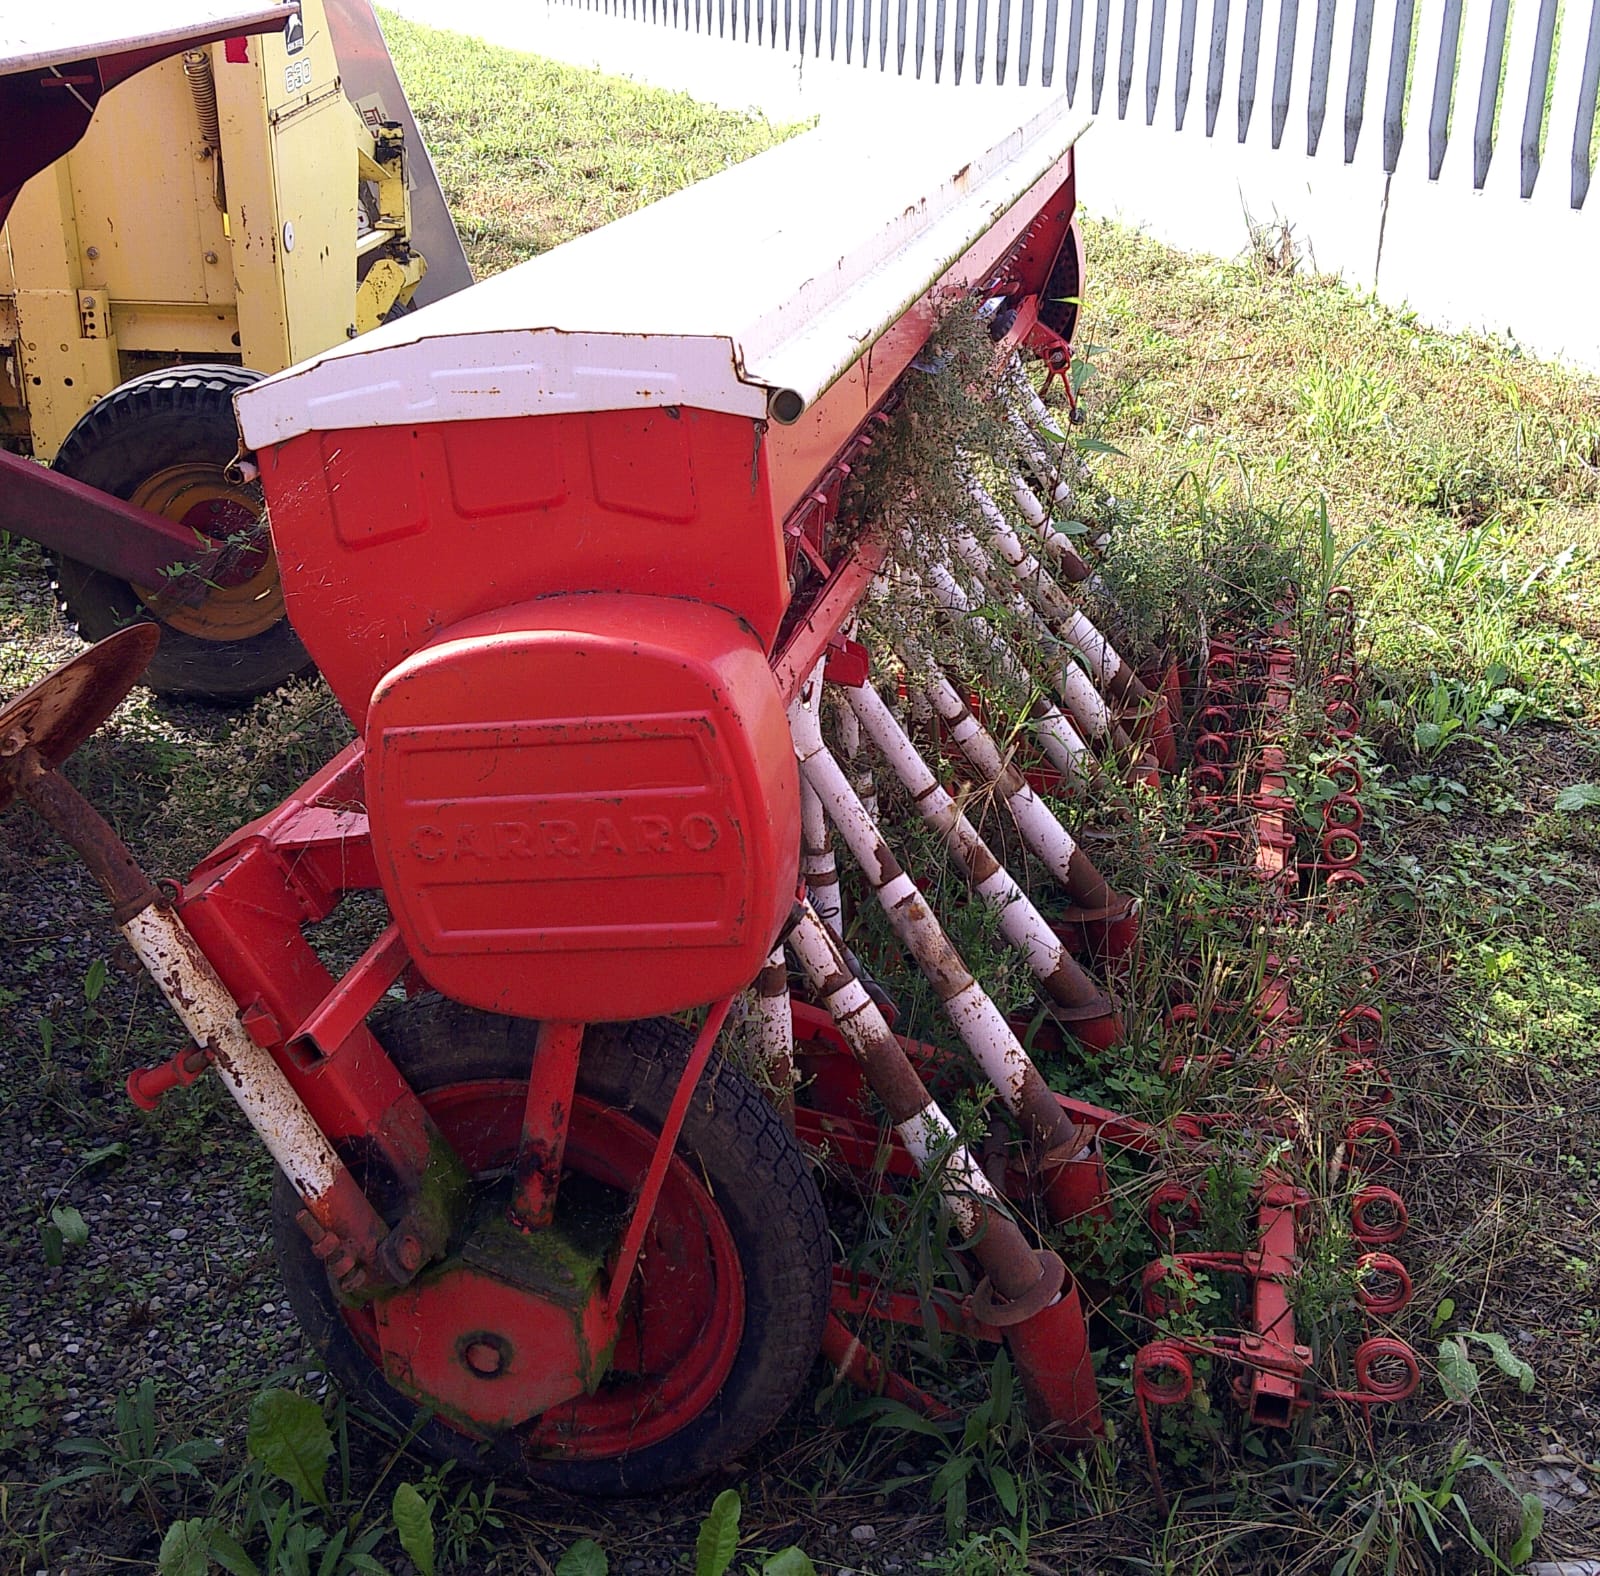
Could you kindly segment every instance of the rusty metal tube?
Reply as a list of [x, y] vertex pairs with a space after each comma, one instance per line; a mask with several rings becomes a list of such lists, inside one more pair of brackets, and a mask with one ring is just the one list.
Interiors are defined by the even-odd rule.
[[1074, 498], [1074, 489], [1066, 479], [1064, 473], [1069, 461], [1064, 448], [1062, 454], [1052, 459], [1037, 434], [1018, 409], [1014, 407], [1007, 412], [1007, 421], [1016, 437], [1024, 457], [1048, 490], [1051, 504], [1068, 504]]
[[119, 927], [196, 1044], [209, 1054], [230, 1094], [301, 1198], [313, 1212], [346, 1171], [342, 1163], [268, 1050], [252, 1041], [238, 1020], [238, 1007], [178, 915], [165, 905], [150, 905]]
[[[938, 833], [986, 906], [996, 914], [1002, 934], [1023, 955], [1045, 994], [1066, 1013], [1067, 1021], [1094, 1022], [1093, 1043], [1109, 1045], [1120, 1037], [1121, 1026], [1114, 1005], [1065, 950], [1058, 936], [947, 792], [875, 690], [866, 686], [842, 691], [848, 706], [912, 797], [919, 816]], [[1025, 1069], [1021, 1099], [1031, 1138], [1051, 1150], [1069, 1141], [1071, 1124], [1062, 1122], [1060, 1108], [1029, 1061]]]
[[[931, 589], [938, 604], [984, 645], [1004, 675], [1020, 688], [1036, 693], [1033, 678], [1009, 651], [986, 620], [972, 610], [971, 601], [947, 569], [936, 563], [926, 566]], [[1039, 746], [1054, 768], [1071, 779], [1083, 779], [1093, 775], [1093, 757], [1079, 729], [1051, 702], [1041, 698], [1035, 705], [1032, 724]]]
[[793, 1126], [795, 1069], [793, 1020], [785, 952], [781, 943], [769, 956], [756, 980], [754, 1013], [758, 1049], [774, 1098], [788, 1125]]
[[870, 760], [860, 748], [860, 726], [855, 714], [847, 707], [842, 707], [837, 715], [838, 736], [843, 754], [845, 766], [850, 775], [852, 785], [870, 817], [875, 821], [880, 818], [874, 779]]
[[1045, 1153], [1069, 1144], [1074, 1152], [1083, 1147], [1081, 1137], [1059, 1107], [998, 1007], [973, 977], [911, 877], [899, 865], [822, 740], [813, 682], [791, 709], [790, 719], [803, 778], [814, 788], [872, 888], [896, 936], [934, 988], [944, 1010], [981, 1072], [995, 1087], [1004, 1105], [1023, 1125], [1031, 1142]]
[[1052, 875], [1082, 908], [1097, 910], [1119, 906], [1125, 902], [1112, 888], [1048, 806], [1041, 801], [1021, 773], [1002, 754], [998, 741], [984, 728], [944, 674], [932, 667], [918, 685], [950, 732], [953, 741], [975, 770], [1003, 796], [1028, 847], [1047, 867]]
[[964, 1238], [973, 1239], [985, 1225], [985, 1205], [998, 1204], [998, 1196], [973, 1155], [957, 1141], [957, 1132], [927, 1090], [880, 1011], [850, 967], [835, 939], [809, 903], [800, 906], [786, 943], [860, 1063], [869, 1084], [921, 1174], [934, 1174], [958, 1230]]
[[935, 1180], [964, 1244], [986, 1272], [972, 1299], [981, 1316], [1004, 1329], [1022, 1374], [1035, 1424], [1080, 1438], [1093, 1436], [1101, 1426], [1078, 1289], [1055, 1252], [1031, 1248], [983, 1172], [927, 1090], [874, 1003], [852, 973], [830, 932], [808, 904], [801, 904], [786, 941], [806, 976], [828, 1009], [921, 1175]]
[[388, 1231], [269, 1051], [252, 1040], [240, 1021], [238, 1006], [178, 914], [172, 910], [107, 823], [63, 776], [50, 770], [32, 749], [25, 751], [15, 778], [18, 790], [36, 812], [78, 852], [108, 898], [119, 928], [196, 1044], [214, 1064], [230, 1094], [322, 1229], [338, 1234], [363, 1260], [369, 1260]]
[[1080, 608], [1076, 607], [1034, 554], [1028, 551], [1008, 520], [982, 489], [973, 489], [989, 530], [991, 542], [1017, 578], [1037, 595], [1051, 629], [1089, 662], [1090, 672], [1112, 701], [1123, 705], [1148, 704], [1154, 698], [1117, 650]]
[[831, 835], [821, 801], [813, 788], [801, 781], [801, 846], [800, 869], [810, 900], [836, 937], [843, 937], [842, 914], [837, 866]]
[[[1119, 751], [1129, 748], [1129, 741], [1090, 674], [1069, 658], [1050, 662], [1053, 689], [1080, 730], [1090, 739], [1103, 741]], [[961, 557], [983, 587], [1008, 602], [1013, 613], [1026, 624], [1035, 626], [1042, 641], [1053, 643], [1060, 637], [1045, 616], [1014, 586], [995, 586], [995, 567], [991, 557], [968, 531], [956, 531], [954, 540]], [[983, 499], [993, 509], [992, 500]]]

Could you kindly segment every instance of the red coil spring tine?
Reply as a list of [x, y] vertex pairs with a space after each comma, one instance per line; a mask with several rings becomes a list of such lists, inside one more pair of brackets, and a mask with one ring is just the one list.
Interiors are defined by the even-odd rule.
[[[1360, 1393], [1346, 1398], [1364, 1402], [1397, 1402], [1410, 1396], [1420, 1383], [1420, 1369], [1416, 1355], [1405, 1342], [1389, 1337], [1373, 1337], [1361, 1343], [1353, 1353], [1353, 1366]], [[1380, 1363], [1398, 1364], [1398, 1377], [1386, 1377], [1375, 1371]]]
[[1182, 841], [1185, 846], [1201, 850], [1203, 863], [1216, 864], [1220, 862], [1222, 850], [1220, 838], [1214, 833], [1197, 829], [1191, 829], [1185, 833]]
[[[1370, 1252], [1361, 1256], [1356, 1265], [1356, 1296], [1365, 1312], [1376, 1317], [1388, 1317], [1400, 1312], [1412, 1301], [1413, 1285], [1408, 1272], [1399, 1259], [1387, 1252]], [[1387, 1292], [1373, 1289], [1368, 1283], [1368, 1278], [1388, 1277], [1394, 1281], [1393, 1289]]]
[[1194, 1379], [1193, 1363], [1183, 1344], [1175, 1340], [1165, 1339], [1147, 1343], [1135, 1353], [1133, 1369], [1135, 1395], [1151, 1405], [1162, 1406], [1180, 1404], [1192, 1394]]
[[1358, 764], [1348, 757], [1340, 756], [1322, 766], [1320, 774], [1332, 781], [1340, 791], [1348, 793], [1359, 793], [1364, 786], [1364, 777]]
[[1400, 1155], [1401, 1145], [1398, 1133], [1387, 1120], [1363, 1115], [1351, 1121], [1345, 1129], [1344, 1142], [1349, 1151], [1361, 1154], [1364, 1163], [1370, 1167], [1385, 1166]]
[[[1147, 1207], [1147, 1222], [1157, 1239], [1166, 1240], [1180, 1232], [1198, 1229], [1203, 1219], [1203, 1206], [1198, 1193], [1178, 1182], [1164, 1182], [1155, 1189]], [[1170, 1205], [1174, 1212], [1166, 1213]]]
[[1362, 719], [1359, 709], [1351, 702], [1343, 700], [1336, 700], [1327, 703], [1324, 707], [1324, 715], [1327, 721], [1334, 725], [1336, 733], [1341, 730], [1358, 730]]
[[[1329, 798], [1323, 805], [1322, 814], [1325, 828], [1337, 827], [1352, 833], [1359, 833], [1364, 823], [1364, 811], [1360, 802], [1352, 793], [1341, 791]], [[1342, 819], [1339, 812], [1344, 812]]]
[[[1193, 1304], [1188, 1288], [1195, 1286], [1195, 1274], [1181, 1258], [1170, 1260], [1156, 1260], [1147, 1265], [1141, 1275], [1140, 1293], [1142, 1309], [1146, 1317], [1153, 1321], [1159, 1320], [1174, 1309], [1185, 1311]], [[1176, 1283], [1170, 1291], [1162, 1290], [1168, 1281]]]
[[1232, 737], [1214, 732], [1206, 732], [1200, 734], [1194, 741], [1193, 754], [1200, 760], [1217, 764], [1229, 763], [1232, 758]]
[[[1366, 875], [1358, 870], [1332, 870], [1326, 873], [1324, 889], [1328, 899], [1325, 916], [1327, 922], [1331, 924], [1339, 922], [1353, 908], [1357, 894], [1365, 890], [1369, 883]], [[1344, 894], [1336, 899], [1335, 893]]]
[[1204, 1122], [1198, 1117], [1190, 1113], [1180, 1113], [1171, 1118], [1170, 1129], [1175, 1137], [1190, 1143], [1201, 1143], [1205, 1141], [1206, 1128]]
[[1231, 736], [1237, 732], [1237, 721], [1232, 709], [1215, 704], [1208, 704], [1197, 713], [1194, 724], [1200, 732], [1214, 732]]
[[1362, 871], [1351, 869], [1328, 871], [1326, 885], [1330, 888], [1347, 886], [1354, 890], [1364, 890], [1369, 884], [1367, 876]]
[[[1368, 1184], [1357, 1189], [1350, 1201], [1352, 1232], [1358, 1242], [1366, 1246], [1386, 1245], [1399, 1241], [1404, 1235], [1408, 1222], [1408, 1212], [1402, 1198], [1392, 1189], [1376, 1184]], [[1380, 1218], [1373, 1220], [1368, 1217], [1371, 1211], [1379, 1211]], [[1386, 1222], [1380, 1215], [1386, 1210], [1390, 1217]]]
[[1350, 700], [1359, 688], [1358, 678], [1355, 673], [1348, 671], [1334, 671], [1325, 675], [1322, 680], [1323, 695], [1330, 700], [1341, 698]]
[[1190, 775], [1191, 793], [1198, 797], [1202, 792], [1220, 794], [1226, 789], [1226, 775], [1219, 764], [1209, 762], [1201, 762], [1192, 769]]
[[[1335, 825], [1324, 831], [1320, 841], [1320, 853], [1323, 867], [1330, 870], [1343, 870], [1351, 868], [1360, 862], [1364, 851], [1362, 839], [1355, 830], [1343, 826]], [[1343, 855], [1338, 851], [1342, 844], [1347, 850]]]
[[1325, 596], [1324, 611], [1328, 618], [1341, 621], [1353, 618], [1355, 609], [1355, 598], [1352, 588], [1345, 586], [1337, 586], [1329, 589]]
[[1381, 1043], [1383, 1030], [1382, 1012], [1371, 1004], [1361, 1004], [1346, 1010], [1339, 1018], [1336, 1043], [1348, 1049], [1360, 1051]]
[[1343, 1071], [1347, 1085], [1363, 1081], [1367, 1087], [1359, 1096], [1362, 1103], [1371, 1107], [1382, 1108], [1392, 1104], [1394, 1097], [1391, 1074], [1385, 1066], [1370, 1058], [1363, 1058], [1348, 1063]]
[[1177, 1404], [1187, 1399], [1193, 1390], [1193, 1365], [1181, 1345], [1172, 1341], [1157, 1341], [1146, 1344], [1135, 1355], [1133, 1369], [1134, 1393], [1154, 1491], [1161, 1514], [1166, 1518], [1168, 1506], [1149, 1418], [1149, 1407]]

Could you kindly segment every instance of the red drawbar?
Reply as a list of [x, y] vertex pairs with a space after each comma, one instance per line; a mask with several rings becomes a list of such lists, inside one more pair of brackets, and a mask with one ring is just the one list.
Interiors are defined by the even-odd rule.
[[790, 596], [780, 524], [774, 514], [760, 429], [747, 418], [672, 407], [310, 432], [261, 453], [261, 469], [290, 616], [345, 711], [362, 727], [373, 688], [397, 663], [461, 620], [553, 593], [616, 592], [695, 598], [731, 611], [747, 622], [764, 650], [770, 649]]
[[765, 656], [747, 626], [705, 603], [636, 596], [550, 597], [461, 624], [386, 675], [373, 697], [366, 732], [366, 781], [372, 838], [381, 884], [417, 969], [440, 992], [470, 1005], [529, 1018], [622, 1020], [668, 1013], [741, 990], [758, 974], [792, 902], [799, 848], [798, 778], [785, 712]]

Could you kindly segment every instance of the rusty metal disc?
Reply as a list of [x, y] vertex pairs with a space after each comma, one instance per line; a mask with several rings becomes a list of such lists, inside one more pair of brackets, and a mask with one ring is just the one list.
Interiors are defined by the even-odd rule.
[[75, 656], [0, 706], [0, 809], [7, 807], [17, 790], [17, 776], [25, 750], [32, 749], [48, 768], [58, 767], [101, 725], [137, 682], [154, 655], [159, 639], [158, 626], [148, 623], [128, 626]]

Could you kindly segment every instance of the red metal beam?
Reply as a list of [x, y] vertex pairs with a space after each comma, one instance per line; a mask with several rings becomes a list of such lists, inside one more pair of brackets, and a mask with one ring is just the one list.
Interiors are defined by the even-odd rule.
[[[26, 538], [136, 585], [159, 587], [171, 598], [197, 604], [205, 594], [204, 571], [218, 550], [188, 527], [128, 503], [25, 458], [0, 450], [0, 530]], [[181, 587], [167, 572], [178, 565], [196, 570]]]
[[772, 664], [777, 685], [785, 704], [792, 702], [882, 566], [886, 556], [885, 544], [868, 538], [842, 560], [824, 584], [803, 621], [792, 631]]

